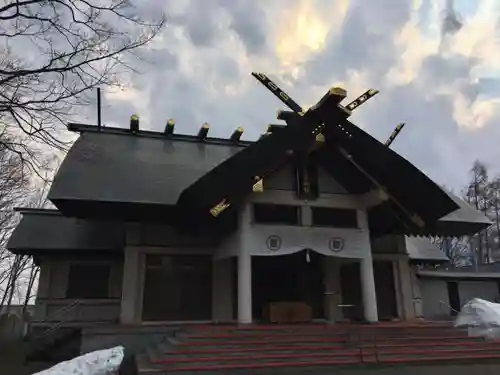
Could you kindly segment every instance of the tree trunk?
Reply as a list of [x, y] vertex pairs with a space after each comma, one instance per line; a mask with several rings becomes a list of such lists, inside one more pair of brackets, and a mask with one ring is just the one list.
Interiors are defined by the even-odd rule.
[[39, 271], [39, 268], [33, 263], [31, 268], [29, 281], [24, 300], [23, 307], [23, 316], [26, 312], [26, 309], [28, 304], [31, 297], [31, 293], [33, 288], [34, 282], [35, 281]]
[[500, 248], [500, 225], [499, 208], [498, 199], [495, 199], [495, 216], [496, 232], [497, 244], [496, 249], [499, 250]]

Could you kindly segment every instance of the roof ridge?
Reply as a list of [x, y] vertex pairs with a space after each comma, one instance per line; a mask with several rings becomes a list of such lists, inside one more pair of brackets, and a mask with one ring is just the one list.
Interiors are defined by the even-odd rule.
[[136, 137], [153, 138], [165, 140], [183, 141], [190, 142], [213, 144], [244, 147], [249, 146], [257, 141], [243, 140], [239, 140], [235, 141], [229, 138], [211, 137], [200, 138], [194, 134], [182, 134], [174, 133], [166, 137], [163, 131], [159, 131], [139, 130], [132, 133], [129, 128], [111, 127], [102, 127], [100, 128], [95, 125], [76, 123], [70, 123], [66, 126], [69, 131], [83, 133], [97, 133], [119, 135]]

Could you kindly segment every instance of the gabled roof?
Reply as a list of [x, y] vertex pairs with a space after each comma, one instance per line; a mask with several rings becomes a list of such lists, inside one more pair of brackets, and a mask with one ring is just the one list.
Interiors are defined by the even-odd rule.
[[[459, 209], [457, 202], [407, 160], [347, 120], [351, 111], [370, 97], [376, 94], [376, 90], [371, 90], [345, 107], [339, 105], [346, 95], [345, 90], [334, 88], [328, 91], [316, 105], [305, 111], [285, 94], [279, 96], [277, 87], [270, 90], [298, 113], [289, 112], [286, 117], [287, 126], [276, 128], [265, 137], [241, 147], [225, 140], [206, 139], [207, 128], [200, 129], [199, 138], [172, 135], [166, 127], [165, 135], [137, 130], [135, 125], [130, 131], [109, 128], [100, 133], [88, 126], [70, 125], [71, 129], [84, 133], [70, 152], [58, 173], [48, 197], [64, 214], [88, 217], [94, 213], [103, 217], [115, 216], [127, 220], [170, 220], [178, 225], [212, 231], [228, 223], [234, 224], [239, 205], [250, 193], [256, 180], [267, 177], [284, 164], [294, 159], [301, 160], [312, 153], [320, 165], [329, 172], [351, 193], [358, 194], [375, 189], [384, 192], [388, 198], [386, 202], [369, 210], [370, 233], [378, 235], [396, 232], [407, 234], [439, 234], [438, 219]], [[271, 82], [264, 74], [251, 73], [263, 83]], [[324, 141], [317, 151], [316, 136], [323, 134]], [[225, 208], [215, 215], [213, 209], [218, 206]], [[456, 220], [445, 229], [453, 229]]]
[[[360, 193], [383, 187], [392, 198], [382, 208], [381, 214], [389, 219], [388, 223], [379, 220], [380, 207], [374, 208], [371, 223], [376, 234], [388, 234], [397, 226], [402, 227], [403, 233], [411, 234], [425, 231], [441, 217], [459, 207], [442, 189], [408, 161], [348, 121], [332, 118], [332, 124], [325, 126], [327, 142], [317, 154], [320, 165], [333, 174], [338, 181], [351, 192]], [[297, 120], [282, 131], [274, 132], [238, 153], [213, 169], [184, 191], [179, 201], [179, 205], [184, 206], [190, 216], [209, 215], [209, 209], [225, 199], [235, 206], [250, 192], [256, 176], [266, 176], [292, 157], [299, 157], [310, 148], [315, 138], [311, 131], [302, 120]], [[416, 216], [425, 222], [425, 228], [419, 228], [411, 218]], [[336, 121], [343, 121], [344, 128], [339, 130]]]
[[[274, 169], [290, 161], [305, 149], [298, 140], [310, 136], [299, 127], [285, 132], [280, 128], [257, 142], [234, 142], [228, 139], [208, 138], [201, 141], [197, 137], [178, 135], [168, 138], [161, 133], [139, 131], [135, 135], [126, 129], [104, 128], [100, 133], [95, 126], [71, 126], [82, 133], [69, 152], [59, 170], [49, 193], [49, 198], [64, 215], [88, 218], [102, 218], [177, 223], [184, 213], [185, 220], [192, 224], [196, 217], [191, 208], [195, 206], [198, 212], [202, 206], [208, 217], [208, 209], [232, 193], [235, 202], [241, 201], [251, 190], [255, 175], [265, 170]], [[428, 220], [459, 209], [459, 203], [407, 161], [353, 125], [350, 131], [355, 136], [342, 144], [361, 169], [335, 147], [324, 147], [312, 153], [323, 168], [351, 193], [360, 194], [376, 188], [370, 177], [377, 178], [404, 207]], [[459, 227], [451, 221], [453, 214], [443, 224], [429, 221], [423, 231], [415, 226], [392, 200], [368, 210], [371, 231], [374, 236], [390, 233], [433, 235], [460, 231], [471, 231], [463, 208], [460, 215], [462, 221]], [[236, 204], [229, 210], [227, 221], [234, 225]], [[367, 156], [380, 154], [380, 159]], [[297, 152], [289, 153], [291, 146]], [[368, 169], [370, 178], [364, 173]], [[402, 180], [396, 176], [405, 176]]]

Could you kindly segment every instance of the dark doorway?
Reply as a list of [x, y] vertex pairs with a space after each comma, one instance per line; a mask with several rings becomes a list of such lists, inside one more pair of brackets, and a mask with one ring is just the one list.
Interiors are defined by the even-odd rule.
[[142, 321], [173, 321], [208, 320], [212, 319], [212, 257], [196, 255], [178, 256], [148, 255], [146, 259], [146, 266], [143, 299], [143, 308]]
[[342, 297], [342, 309], [344, 318], [346, 318], [355, 321], [362, 321], [364, 318], [364, 313], [362, 299], [360, 273], [360, 262], [351, 262], [349, 263], [342, 263], [340, 267], [340, 274]]
[[394, 275], [393, 268], [393, 261], [374, 261], [373, 263], [375, 284], [379, 319], [389, 321], [398, 317], [396, 296]]
[[263, 320], [265, 305], [274, 302], [303, 302], [312, 307], [313, 319], [325, 318], [324, 305], [324, 290], [322, 266], [322, 255], [311, 251], [302, 251], [289, 255], [252, 257], [252, 293], [253, 315], [256, 320]]
[[458, 283], [456, 282], [447, 282], [447, 286], [451, 310], [450, 312], [451, 316], [456, 316], [458, 312], [461, 308], [460, 298], [459, 294]]

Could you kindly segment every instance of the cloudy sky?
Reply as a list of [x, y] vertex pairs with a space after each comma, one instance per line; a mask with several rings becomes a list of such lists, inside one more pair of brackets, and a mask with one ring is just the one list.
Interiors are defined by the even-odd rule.
[[162, 5], [168, 17], [168, 26], [146, 52], [148, 65], [141, 68], [142, 73], [131, 76], [126, 90], [105, 92], [103, 120], [107, 125], [126, 126], [130, 115], [135, 112], [141, 116], [141, 128], [162, 131], [167, 118], [175, 118], [177, 132], [194, 134], [203, 122], [210, 123], [212, 136], [227, 137], [237, 125], [245, 128], [245, 139], [255, 140], [275, 118], [276, 110], [284, 109], [282, 104], [250, 76], [251, 71], [264, 71], [303, 106], [314, 104], [330, 86], [339, 85], [348, 89], [348, 98], [354, 98], [368, 88], [378, 88], [382, 93], [354, 113], [352, 121], [383, 142], [398, 122], [407, 122], [406, 126], [392, 147], [439, 183], [458, 189], [466, 183], [468, 170], [475, 159], [482, 159], [495, 172], [500, 172], [500, 11], [500, 0], [432, 0], [202, 0], [140, 0], [142, 10], [153, 11]]

